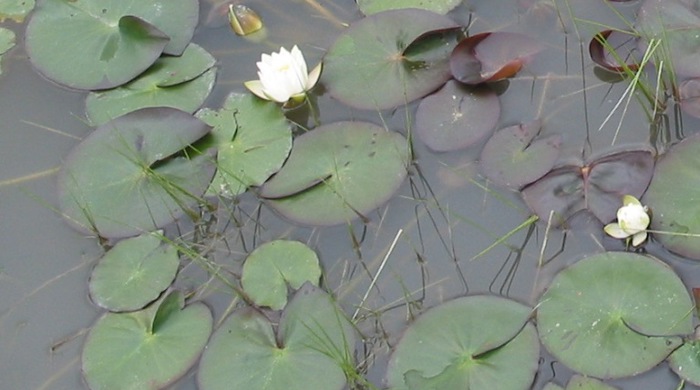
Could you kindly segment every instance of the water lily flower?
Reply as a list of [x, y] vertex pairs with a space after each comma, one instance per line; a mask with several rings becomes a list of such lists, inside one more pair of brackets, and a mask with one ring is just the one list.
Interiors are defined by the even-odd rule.
[[646, 240], [647, 236], [647, 227], [649, 226], [650, 220], [647, 207], [642, 205], [640, 201], [633, 196], [626, 194], [623, 198], [623, 206], [617, 210], [617, 222], [606, 225], [604, 229], [607, 234], [618, 239], [632, 239], [632, 246], [638, 246]]
[[270, 54], [262, 54], [261, 61], [257, 62], [259, 80], [248, 81], [243, 84], [253, 93], [262, 99], [274, 101], [280, 103], [286, 103], [290, 101], [299, 102], [304, 100], [307, 92], [313, 88], [317, 82], [321, 72], [322, 64], [320, 63], [308, 74], [307, 67], [304, 57], [296, 45], [289, 52], [283, 47], [277, 52]]

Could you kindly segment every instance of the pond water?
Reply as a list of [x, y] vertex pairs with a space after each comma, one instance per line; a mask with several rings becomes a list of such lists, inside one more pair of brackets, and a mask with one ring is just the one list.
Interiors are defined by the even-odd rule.
[[[497, 294], [533, 306], [555, 273], [583, 257], [609, 250], [624, 250], [624, 243], [604, 235], [601, 223], [587, 213], [576, 216], [565, 230], [548, 228], [546, 221], [527, 223], [531, 214], [518, 192], [491, 184], [480, 175], [477, 161], [484, 142], [459, 151], [435, 154], [417, 140], [412, 142], [417, 164], [392, 200], [368, 215], [370, 222], [321, 228], [299, 227], [282, 219], [251, 193], [243, 194], [232, 207], [235, 222], [229, 221], [227, 207], [221, 207], [205, 236], [210, 259], [221, 264], [240, 263], [253, 248], [266, 241], [282, 238], [304, 241], [319, 254], [324, 272], [323, 282], [367, 338], [357, 350], [366, 378], [380, 388], [391, 349], [396, 344], [407, 324], [426, 309], [467, 294]], [[0, 83], [0, 153], [3, 163], [0, 167], [0, 387], [11, 389], [76, 389], [85, 387], [80, 374], [80, 354], [87, 331], [102, 312], [87, 297], [87, 283], [91, 270], [103, 251], [96, 239], [72, 230], [57, 212], [56, 173], [67, 153], [92, 131], [83, 118], [85, 93], [64, 90], [34, 73], [21, 43], [3, 59]], [[496, 85], [502, 108], [497, 129], [540, 118], [544, 134], [562, 134], [562, 158], [599, 155], [623, 146], [649, 144], [650, 126], [640, 100], [616, 109], [629, 84], [625, 81], [610, 83], [588, 57], [588, 43], [602, 25], [626, 29], [624, 18], [632, 21], [641, 2], [610, 3], [581, 0], [555, 1], [478, 0], [464, 3], [448, 14], [458, 23], [471, 25], [469, 32], [512, 31], [535, 37], [545, 48], [514, 77]], [[348, 24], [363, 17], [352, 0], [247, 1], [264, 18], [267, 36], [259, 43], [232, 34], [223, 17], [209, 15], [216, 4], [201, 0], [200, 24], [193, 39], [217, 58], [217, 84], [204, 106], [217, 109], [231, 91], [245, 92], [243, 82], [255, 78], [259, 55], [298, 44], [311, 67], [318, 62]], [[411, 133], [417, 102], [389, 111], [351, 109], [333, 99], [319, 87], [318, 120], [323, 124], [341, 120], [365, 120], [407, 134]], [[231, 293], [191, 264], [180, 274], [177, 285], [194, 291], [213, 311], [217, 325], [236, 302]], [[664, 363], [643, 375], [608, 382], [621, 389], [675, 389], [680, 380]], [[674, 255], [652, 240], [645, 246], [647, 252], [665, 260], [680, 276], [687, 287], [700, 284], [700, 264]], [[552, 379], [564, 385], [573, 372], [545, 354], [532, 388], [539, 389]], [[684, 114], [680, 122], [671, 107], [666, 127], [668, 144], [698, 128], [698, 120]], [[194, 369], [171, 388], [195, 389]], [[187, 236], [192, 226], [184, 222], [168, 231]], [[288, 116], [312, 126], [313, 122], [294, 111]], [[4, 22], [21, 36], [24, 25]]]

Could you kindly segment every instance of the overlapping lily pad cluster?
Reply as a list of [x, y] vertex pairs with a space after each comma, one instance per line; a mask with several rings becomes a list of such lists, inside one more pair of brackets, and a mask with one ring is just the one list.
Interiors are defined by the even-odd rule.
[[[127, 2], [76, 0], [40, 0], [27, 25], [26, 49], [38, 73], [68, 88], [87, 90], [86, 117], [95, 128], [66, 158], [58, 179], [60, 210], [74, 228], [117, 242], [96, 265], [89, 284], [91, 300], [108, 311], [94, 325], [83, 348], [82, 369], [90, 388], [163, 388], [180, 378], [201, 357], [197, 377], [201, 389], [336, 389], [363, 382], [350, 375], [355, 366], [356, 329], [321, 284], [321, 268], [314, 250], [296, 241], [278, 240], [259, 245], [247, 257], [239, 273], [226, 282], [245, 304], [223, 320], [212, 336], [213, 317], [208, 307], [171, 287], [182, 262], [199, 259], [196, 251], [164, 232], [173, 221], [198, 218], [200, 214], [250, 191], [285, 218], [304, 225], [321, 226], [370, 221], [369, 213], [392, 198], [412, 168], [412, 147], [405, 133], [358, 120], [320, 124], [299, 136], [286, 110], [310, 103], [318, 80], [333, 98], [358, 110], [392, 110], [416, 101], [415, 134], [432, 152], [449, 152], [484, 143], [479, 163], [482, 174], [496, 185], [519, 191], [532, 212], [553, 226], [565, 226], [573, 216], [589, 212], [611, 236], [642, 245], [651, 230], [672, 233], [657, 237], [670, 251], [700, 259], [700, 224], [696, 185], [700, 169], [700, 139], [695, 135], [672, 147], [658, 162], [653, 147], [627, 148], [574, 160], [559, 156], [564, 139], [538, 118], [498, 129], [502, 107], [494, 84], [518, 74], [545, 47], [524, 33], [472, 31], [445, 15], [460, 2], [357, 1], [366, 16], [347, 27], [311, 72], [298, 46], [263, 55], [257, 65], [259, 78], [230, 94], [220, 109], [201, 108], [216, 82], [216, 58], [191, 41], [199, 19], [198, 0], [160, 0]], [[580, 374], [605, 380], [642, 373], [666, 359], [682, 378], [700, 384], [696, 342], [691, 340], [693, 304], [683, 283], [669, 267], [654, 257], [624, 252], [609, 252], [585, 258], [558, 273], [533, 308], [502, 297], [480, 295], [457, 298], [427, 311], [406, 329], [390, 356], [385, 380], [390, 389], [529, 389], [537, 372], [541, 345], [564, 364]], [[669, 0], [671, 8], [650, 0], [642, 5], [638, 22], [640, 46], [649, 47], [673, 26], [669, 47], [677, 74], [694, 75], [696, 51], [686, 54], [674, 29], [687, 26], [677, 12], [696, 13], [686, 0]], [[590, 49], [594, 61], [615, 72], [642, 72], [643, 66], [611, 65], [604, 44], [612, 33], [602, 32]], [[575, 376], [568, 386], [606, 386], [594, 379]], [[669, 17], [656, 25], [655, 10]], [[218, 277], [219, 269], [206, 269]]]

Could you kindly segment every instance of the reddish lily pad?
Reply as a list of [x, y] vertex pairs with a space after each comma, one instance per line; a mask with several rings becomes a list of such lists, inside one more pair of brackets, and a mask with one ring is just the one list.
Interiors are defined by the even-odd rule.
[[694, 134], [672, 147], [659, 159], [653, 178], [645, 195], [643, 201], [651, 210], [653, 215], [649, 229], [668, 233], [653, 234], [655, 238], [669, 250], [692, 259], [700, 260], [700, 217], [700, 201], [700, 188], [698, 184], [700, 180], [700, 134]]
[[416, 132], [421, 141], [434, 151], [450, 151], [464, 148], [482, 140], [492, 132], [495, 127], [500, 115], [500, 102], [495, 92], [487, 89], [471, 89], [454, 81], [450, 81], [436, 93], [423, 99], [418, 108], [416, 115]]
[[534, 121], [529, 123], [508, 127], [498, 131], [486, 144], [481, 154], [480, 163], [481, 168], [486, 177], [499, 184], [517, 188], [533, 182], [550, 171], [559, 157], [561, 141], [561, 135], [553, 135], [537, 138], [541, 128], [541, 121]]
[[450, 58], [450, 69], [454, 78], [461, 82], [469, 84], [498, 81], [513, 76], [537, 53], [543, 49], [542, 45], [532, 38], [522, 34], [507, 32], [487, 32], [474, 35], [461, 41], [454, 49]]
[[563, 223], [573, 215], [583, 210], [588, 210], [603, 223], [608, 223], [615, 219], [623, 195], [631, 195], [638, 198], [643, 194], [651, 179], [654, 167], [654, 156], [652, 150], [632, 150], [607, 154], [590, 162], [563, 166], [556, 168], [535, 182], [525, 187], [522, 192], [525, 202], [542, 220], [549, 220], [550, 211], [554, 212], [554, 223], [558, 225]]
[[615, 30], [604, 30], [595, 35], [591, 40], [589, 44], [589, 53], [592, 60], [598, 65], [612, 72], [636, 71], [640, 66], [634, 57], [630, 58], [632, 51], [636, 52], [637, 38], [631, 34], [622, 32]]
[[415, 50], [409, 55], [403, 52], [413, 41], [428, 31], [458, 27], [449, 17], [427, 11], [415, 9], [403, 9], [382, 12], [362, 19], [349, 27], [335, 42], [328, 51], [324, 60], [323, 82], [333, 97], [353, 107], [374, 110], [394, 108], [426, 95], [445, 83], [450, 78], [448, 61], [449, 53], [457, 42], [448, 42], [444, 45], [426, 45], [422, 51]]
[[680, 103], [681, 109], [686, 113], [697, 118], [700, 118], [700, 78], [695, 78], [693, 79], [686, 80], [679, 85]]

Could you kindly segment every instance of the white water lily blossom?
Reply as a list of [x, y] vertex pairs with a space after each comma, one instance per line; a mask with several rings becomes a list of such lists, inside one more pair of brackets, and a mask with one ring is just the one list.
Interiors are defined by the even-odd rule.
[[261, 61], [257, 62], [259, 80], [248, 81], [243, 84], [253, 93], [262, 99], [274, 101], [280, 103], [286, 103], [291, 99], [299, 101], [304, 99], [307, 92], [313, 88], [317, 82], [321, 72], [322, 64], [320, 63], [308, 74], [304, 56], [296, 45], [289, 51], [282, 47], [279, 52], [274, 52], [270, 54], [262, 54]]
[[607, 234], [618, 239], [628, 239], [631, 237], [633, 246], [638, 246], [646, 240], [647, 236], [647, 227], [649, 226], [650, 220], [647, 207], [642, 205], [640, 201], [633, 196], [626, 194], [623, 198], [623, 206], [617, 212], [617, 222], [606, 225], [604, 229]]

